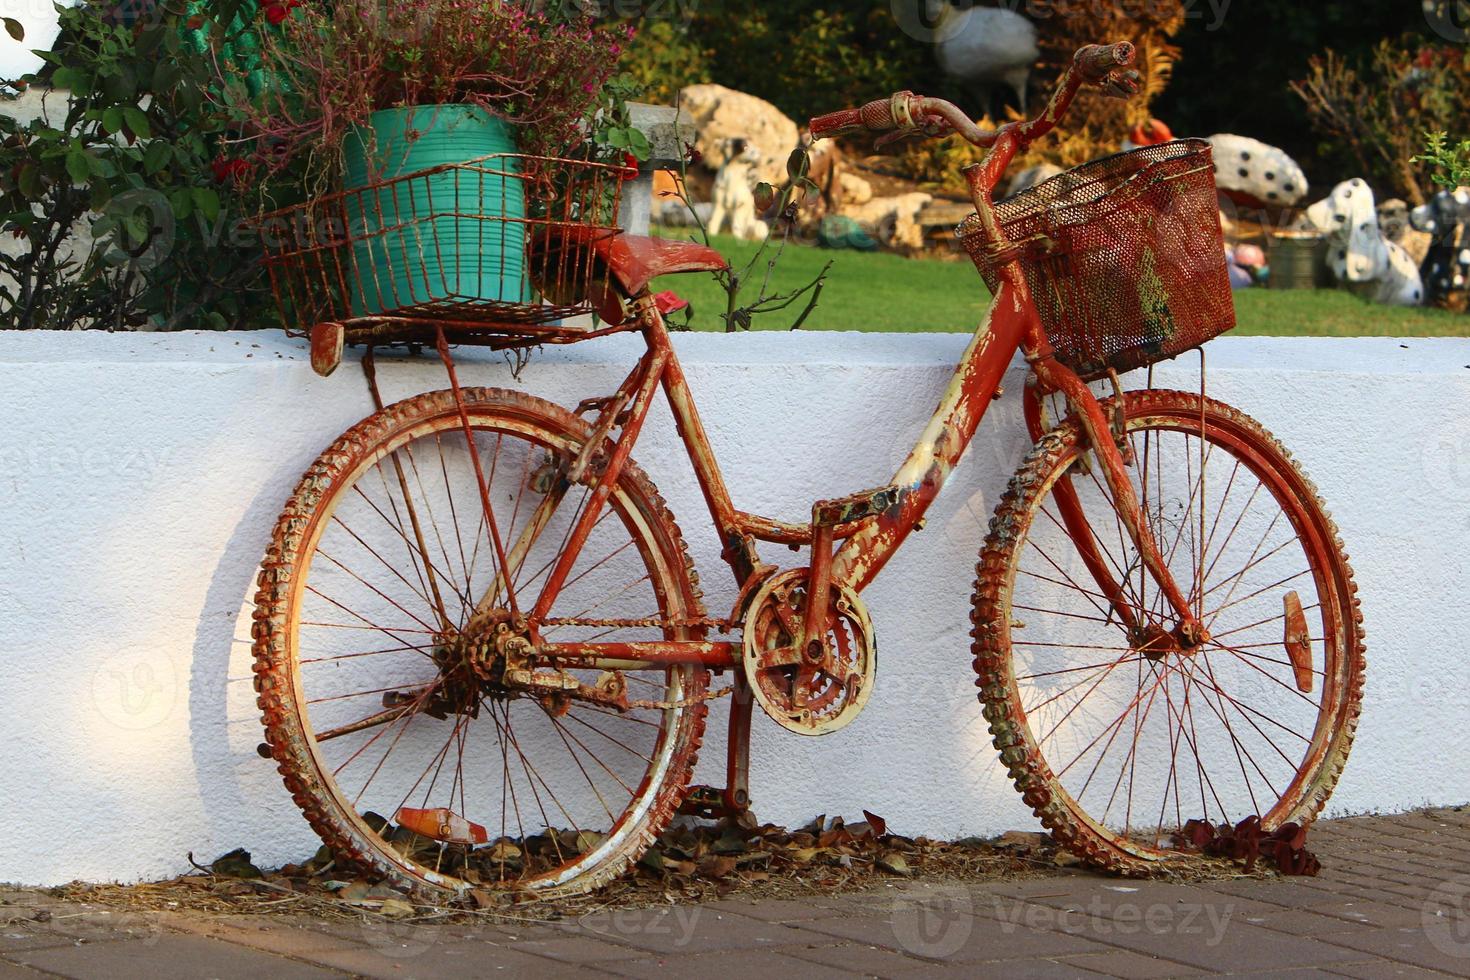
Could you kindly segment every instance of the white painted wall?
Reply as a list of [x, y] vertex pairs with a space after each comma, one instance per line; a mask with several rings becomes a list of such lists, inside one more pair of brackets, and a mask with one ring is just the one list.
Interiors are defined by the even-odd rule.
[[[0, 79], [7, 80], [18, 79], [25, 74], [36, 71], [43, 65], [42, 59], [33, 52], [37, 50], [49, 50], [59, 34], [59, 15], [54, 0], [8, 0], [0, 9], [0, 13], [19, 21], [24, 31], [23, 39], [19, 41], [12, 38], [8, 32], [0, 32]], [[62, 6], [73, 6], [73, 2], [65, 2]]]
[[[13, 819], [0, 854], [0, 880], [34, 883], [156, 877], [184, 870], [187, 850], [202, 858], [244, 845], [266, 864], [304, 857], [315, 840], [255, 745], [261, 739], [249, 679], [249, 600], [254, 572], [278, 511], [303, 469], [335, 436], [370, 410], [365, 388], [351, 364], [329, 381], [312, 375], [302, 345], [261, 334], [126, 335], [25, 333], [8, 336], [0, 364], [5, 419], [0, 431], [0, 693], [0, 795]], [[1211, 392], [1260, 418], [1292, 448], [1329, 499], [1355, 561], [1367, 616], [1371, 660], [1367, 706], [1357, 744], [1331, 811], [1389, 810], [1470, 800], [1467, 658], [1470, 610], [1463, 591], [1470, 569], [1470, 342], [1459, 340], [1223, 340], [1210, 346]], [[779, 822], [870, 808], [902, 833], [953, 836], [1033, 825], [997, 764], [973, 695], [967, 624], [974, 560], [1003, 481], [1023, 455], [1018, 369], [928, 524], [867, 593], [883, 651], [877, 691], [867, 712], [841, 735], [807, 742], [758, 722], [753, 783], [758, 815]], [[885, 483], [931, 409], [967, 339], [959, 335], [783, 334], [683, 336], [678, 345], [740, 506], [793, 521], [805, 518], [812, 499]], [[696, 553], [713, 611], [727, 609], [732, 590], [663, 406], [636, 453], [670, 501]], [[522, 387], [565, 404], [612, 389], [634, 357], [634, 343], [617, 340], [537, 357]], [[389, 399], [443, 386], [434, 362], [382, 360], [379, 373]], [[491, 356], [464, 354], [465, 383], [517, 386], [504, 365]], [[705, 778], [718, 780], [720, 725], [712, 723]]]

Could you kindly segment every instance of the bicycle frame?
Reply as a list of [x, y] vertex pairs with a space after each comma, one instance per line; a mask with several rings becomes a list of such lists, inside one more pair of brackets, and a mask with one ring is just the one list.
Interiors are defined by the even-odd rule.
[[[992, 192], [1018, 151], [1054, 128], [1084, 84], [1094, 83], [1115, 94], [1128, 95], [1136, 81], [1114, 74], [1135, 56], [1131, 44], [1121, 44], [1080, 50], [1041, 116], [991, 133], [981, 131], [952, 104], [907, 94], [812, 121], [813, 133], [858, 128], [937, 135], [953, 131], [991, 152], [965, 172], [977, 213], [997, 253], [1003, 255], [997, 292], [926, 428], [889, 487], [815, 504], [810, 524], [791, 524], [740, 511], [732, 500], [661, 315], [645, 289], [633, 305], [649, 351], [604, 407], [587, 447], [571, 467], [572, 478], [580, 479], [614, 426], [623, 420], [620, 436], [607, 455], [607, 465], [529, 617], [532, 631], [548, 614], [641, 431], [657, 388], [663, 388], [743, 600], [771, 569], [759, 561], [757, 540], [811, 549], [808, 612], [799, 646], [826, 632], [827, 599], [834, 585], [861, 593], [919, 525], [969, 445], [1017, 349], [1024, 351], [1037, 384], [1028, 386], [1028, 419], [1033, 437], [1040, 437], [1037, 403], [1042, 393], [1061, 392], [1084, 428], [1113, 493], [1123, 523], [1179, 621], [1175, 632], [1187, 646], [1201, 642], [1203, 631], [1187, 599], [1173, 579], [1145, 521], [1112, 428], [1088, 385], [1054, 358], [1018, 263], [995, 219]], [[661, 666], [686, 662], [718, 667], [735, 666], [740, 656], [732, 643], [547, 644], [539, 648], [548, 656], [582, 661], [623, 660]], [[1105, 566], [1069, 480], [1058, 489], [1059, 508], [1087, 566], [1127, 627], [1139, 627], [1115, 577]], [[726, 625], [738, 626], [742, 611], [738, 604]], [[454, 376], [441, 328], [440, 351]], [[507, 557], [497, 540], [497, 558]]]
[[[809, 549], [807, 613], [797, 648], [830, 630], [828, 597], [835, 586], [861, 593], [919, 526], [972, 440], [1017, 351], [1023, 350], [1034, 375], [1027, 387], [1027, 422], [1034, 438], [1041, 436], [1040, 397], [1060, 392], [1083, 428], [1110, 487], [1118, 513], [1142, 560], [1178, 619], [1175, 636], [1188, 647], [1207, 639], [1190, 603], [1171, 576], [1142, 512], [1114, 432], [1090, 386], [1055, 359], [1014, 254], [1001, 265], [998, 288], [935, 411], [889, 487], [816, 503], [810, 523], [793, 524], [741, 511], [730, 494], [663, 318], [647, 289], [633, 299], [633, 310], [648, 350], [612, 397], [590, 404], [601, 409], [590, 439], [568, 467], [561, 489], [549, 493], [509, 550], [500, 536], [476, 453], [472, 452], [500, 575], [476, 610], [493, 609], [502, 589], [560, 503], [566, 487], [597, 474], [589, 496], [533, 607], [524, 614], [506, 588], [509, 613], [529, 636], [536, 655], [562, 667], [660, 670], [682, 665], [734, 671], [738, 697], [731, 713], [728, 786], [722, 800], [728, 810], [747, 806], [748, 737], [752, 710], [740, 642], [705, 638], [710, 621], [664, 624], [675, 638], [646, 642], [545, 643], [539, 632], [621, 476], [660, 389], [671, 410], [740, 594], [729, 618], [715, 622], [725, 634], [743, 626], [744, 603], [775, 569], [758, 558], [758, 541]], [[1110, 64], [1113, 53], [1082, 52], [1041, 118], [987, 134], [979, 131], [951, 105], [904, 94], [894, 97], [893, 118], [907, 117], [914, 128], [944, 124], [992, 152], [966, 173], [978, 214], [998, 251], [1008, 248], [995, 219], [990, 195], [1017, 151], [1055, 126], [1086, 77], [1083, 63]], [[1113, 572], [1106, 566], [1070, 480], [1064, 477], [1056, 489], [1059, 510], [1085, 564], [1125, 625], [1140, 628]], [[459, 404], [466, 438], [474, 440], [442, 324], [438, 329], [438, 347]]]
[[[592, 528], [620, 476], [660, 388], [666, 397], [741, 596], [773, 569], [759, 560], [756, 544], [762, 541], [812, 549], [813, 589], [839, 584], [859, 593], [869, 585], [922, 521], [972, 440], [1017, 350], [1023, 350], [1043, 387], [1027, 390], [1033, 400], [1041, 389], [1060, 391], [1083, 420], [1105, 464], [1115, 463], [1125, 484], [1124, 462], [1112, 438], [1109, 424], [1088, 385], [1054, 359], [1021, 277], [1007, 276], [959, 363], [935, 411], [892, 482], [898, 493], [892, 505], [877, 513], [846, 520], [822, 520], [821, 512], [854, 499], [818, 503], [811, 523], [793, 524], [742, 511], [733, 501], [665, 323], [649, 296], [634, 303], [648, 351], [602, 409], [585, 452], [568, 469], [572, 481], [581, 477], [593, 455], [603, 453], [607, 458], [592, 494], [527, 618], [533, 628], [548, 616]], [[649, 669], [688, 663], [717, 668], [734, 667], [741, 659], [734, 643], [674, 640], [642, 643], [539, 643], [538, 652], [550, 658], [615, 669], [635, 664]], [[534, 516], [517, 547], [508, 551], [496, 541], [497, 556], [512, 568], [544, 522]], [[1100, 564], [1093, 570], [1108, 593], [1118, 593], [1118, 583]], [[441, 337], [441, 347], [456, 391], [459, 383]], [[619, 419], [624, 420], [615, 443], [604, 445]], [[1090, 541], [1090, 532], [1079, 522], [1073, 536]], [[480, 605], [492, 604], [499, 596], [499, 583]], [[728, 623], [738, 626], [738, 606]], [[1119, 592], [1118, 608], [1129, 614]]]

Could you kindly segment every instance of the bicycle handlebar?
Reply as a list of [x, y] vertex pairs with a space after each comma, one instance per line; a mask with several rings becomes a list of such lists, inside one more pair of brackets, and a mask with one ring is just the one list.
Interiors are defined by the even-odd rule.
[[[843, 110], [811, 119], [809, 128], [814, 140], [864, 132], [881, 134], [917, 132], [936, 137], [956, 132], [977, 146], [990, 147], [997, 141], [1001, 133], [981, 130], [958, 107], [942, 100], [926, 98], [904, 90], [887, 99], [871, 102], [860, 108]], [[1141, 81], [1136, 72], [1119, 70], [1132, 64], [1136, 54], [1134, 44], [1125, 41], [1109, 45], [1090, 45], [1079, 50], [1043, 115], [1024, 124], [1012, 124], [1002, 129], [1014, 129], [1025, 144], [1051, 129], [1066, 112], [1081, 83], [1097, 85], [1108, 95], [1125, 98], [1135, 93]]]
[[900, 92], [890, 100], [877, 100], [860, 108], [843, 110], [811, 119], [809, 128], [814, 140], [865, 131], [878, 132], [892, 131], [900, 127], [892, 107], [895, 100], [914, 98], [912, 92]]
[[1080, 49], [1074, 57], [1074, 66], [1081, 71], [1086, 81], [1100, 85], [1112, 71], [1132, 65], [1136, 55], [1136, 49], [1131, 42], [1124, 41], [1108, 45], [1095, 45]]
[[975, 146], [991, 150], [982, 161], [964, 170], [976, 211], [995, 243], [1002, 239], [993, 218], [991, 195], [1017, 153], [1053, 129], [1068, 111], [1078, 91], [1086, 84], [1096, 85], [1107, 96], [1126, 98], [1138, 92], [1143, 82], [1138, 72], [1128, 69], [1137, 54], [1134, 45], [1127, 41], [1108, 45], [1091, 45], [1078, 50], [1043, 112], [1035, 119], [1007, 124], [996, 131], [981, 130], [960, 108], [946, 101], [918, 96], [905, 90], [888, 99], [812, 119], [809, 126], [814, 139], [867, 131], [880, 134], [879, 145], [916, 133], [935, 138], [956, 132]]

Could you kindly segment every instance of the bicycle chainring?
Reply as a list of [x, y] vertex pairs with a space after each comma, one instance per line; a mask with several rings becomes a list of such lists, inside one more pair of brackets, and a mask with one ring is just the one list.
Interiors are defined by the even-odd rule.
[[775, 575], [761, 586], [749, 605], [743, 631], [743, 667], [758, 705], [781, 727], [798, 735], [815, 736], [830, 734], [848, 725], [862, 710], [871, 695], [876, 675], [876, 647], [871, 622], [860, 598], [847, 587], [832, 586], [829, 628], [820, 657], [808, 657], [798, 645], [807, 605], [808, 569], [795, 569]]

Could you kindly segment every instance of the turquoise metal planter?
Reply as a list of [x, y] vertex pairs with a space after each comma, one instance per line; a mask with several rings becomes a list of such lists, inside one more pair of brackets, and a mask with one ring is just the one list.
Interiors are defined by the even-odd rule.
[[[370, 316], [448, 303], [466, 304], [525, 303], [532, 299], [525, 268], [525, 195], [513, 127], [479, 109], [461, 104], [388, 109], [374, 113], [369, 127], [350, 132], [344, 144], [346, 220], [354, 241], [351, 260], [356, 266], [349, 306], [354, 316]], [[440, 167], [441, 171], [409, 179], [399, 179]], [[493, 158], [471, 167], [458, 166], [489, 156]]]

